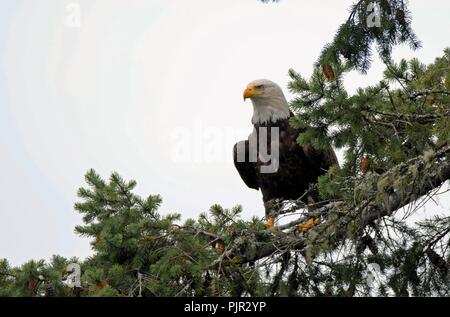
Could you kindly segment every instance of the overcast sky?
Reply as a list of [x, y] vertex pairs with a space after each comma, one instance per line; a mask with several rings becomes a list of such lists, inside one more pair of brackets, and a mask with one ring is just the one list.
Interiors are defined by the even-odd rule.
[[[290, 67], [308, 76], [324, 44], [331, 40], [337, 28], [347, 17], [350, 0], [309, 1], [283, 0], [277, 4], [262, 4], [256, 0], [146, 0], [76, 0], [1, 0], [0, 8], [0, 258], [7, 258], [15, 265], [30, 259], [47, 258], [53, 254], [84, 257], [90, 254], [89, 242], [73, 234], [74, 226], [81, 223], [80, 217], [73, 209], [77, 189], [84, 184], [83, 176], [89, 168], [94, 168], [105, 178], [114, 170], [127, 179], [135, 179], [138, 183], [137, 192], [142, 195], [161, 194], [164, 200], [160, 213], [179, 212], [185, 217], [194, 217], [216, 203], [229, 207], [242, 203], [245, 217], [264, 214], [260, 193], [245, 187], [231, 162], [231, 148], [236, 141], [247, 137], [251, 130], [251, 103], [242, 101], [242, 92], [248, 82], [258, 78], [269, 78], [285, 88], [289, 80], [287, 72]], [[410, 58], [415, 56], [429, 64], [449, 45], [450, 3], [445, 0], [421, 1], [411, 1], [414, 28], [424, 45], [420, 51], [412, 52], [406, 47], [396, 48], [394, 56]], [[345, 84], [349, 90], [377, 82], [381, 77], [383, 66], [376, 60], [368, 75], [349, 74]], [[449, 196], [440, 200], [448, 212]], [[79, 7], [81, 20], [78, 28], [76, 15]]]

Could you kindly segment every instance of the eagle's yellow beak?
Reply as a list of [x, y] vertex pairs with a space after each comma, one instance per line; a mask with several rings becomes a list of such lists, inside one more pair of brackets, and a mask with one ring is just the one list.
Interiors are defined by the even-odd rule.
[[243, 95], [244, 101], [248, 98], [250, 98], [258, 96], [262, 93], [258, 91], [257, 91], [254, 86], [250, 85], [244, 90], [244, 91]]

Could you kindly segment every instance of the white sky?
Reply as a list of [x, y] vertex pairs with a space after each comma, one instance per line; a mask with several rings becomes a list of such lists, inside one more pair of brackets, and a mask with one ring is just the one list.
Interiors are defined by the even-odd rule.
[[[89, 168], [94, 168], [105, 178], [115, 169], [125, 178], [137, 180], [139, 195], [162, 194], [164, 201], [161, 213], [180, 212], [185, 217], [195, 217], [215, 203], [230, 207], [239, 203], [244, 205], [244, 217], [264, 214], [260, 193], [245, 187], [234, 168], [231, 159], [231, 147], [236, 141], [247, 137], [251, 130], [251, 105], [242, 101], [242, 92], [248, 82], [258, 78], [269, 78], [285, 88], [288, 81], [287, 70], [292, 67], [308, 77], [324, 43], [331, 40], [337, 28], [347, 17], [350, 0], [305, 1], [283, 0], [277, 4], [262, 4], [255, 0], [128, 0], [39, 0], [1, 0], [0, 8], [0, 258], [6, 257], [15, 265], [30, 259], [47, 258], [53, 254], [85, 257], [91, 253], [88, 241], [73, 234], [74, 225], [81, 223], [80, 217], [73, 209], [77, 189], [84, 184], [83, 176]], [[404, 47], [395, 50], [394, 57], [416, 57], [429, 64], [450, 44], [448, 36], [450, 3], [444, 0], [411, 1], [413, 25], [425, 47], [415, 53]], [[351, 92], [357, 87], [378, 82], [383, 66], [376, 60], [367, 77], [353, 74], [347, 76], [346, 85]], [[79, 3], [81, 10], [81, 28], [68, 27], [66, 7], [69, 3]], [[440, 200], [448, 213], [450, 196]]]

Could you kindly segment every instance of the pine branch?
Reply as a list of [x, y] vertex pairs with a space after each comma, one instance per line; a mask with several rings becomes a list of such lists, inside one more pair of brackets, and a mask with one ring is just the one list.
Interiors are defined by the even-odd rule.
[[427, 96], [435, 94], [440, 94], [450, 96], [450, 91], [444, 90], [428, 90], [424, 91], [420, 91], [412, 94], [408, 96], [411, 100], [415, 100], [416, 99], [419, 97]]
[[410, 123], [414, 122], [423, 123], [433, 123], [438, 119], [450, 116], [450, 109], [439, 113], [416, 114], [393, 113], [379, 111], [368, 108], [364, 109], [372, 113], [373, 113], [388, 117], [393, 118], [397, 121], [406, 123], [410, 122]]

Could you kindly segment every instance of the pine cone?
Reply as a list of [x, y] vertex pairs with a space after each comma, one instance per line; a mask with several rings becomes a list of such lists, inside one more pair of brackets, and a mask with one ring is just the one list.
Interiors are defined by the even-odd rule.
[[433, 265], [440, 270], [440, 271], [443, 275], [447, 275], [449, 267], [448, 266], [445, 260], [438, 254], [433, 250], [432, 249], [428, 249], [426, 252], [428, 258]]
[[364, 157], [361, 161], [360, 165], [360, 169], [363, 176], [366, 175], [366, 174], [369, 170], [369, 165], [370, 167], [369, 160], [367, 157]]
[[109, 285], [109, 284], [107, 280], [99, 280], [96, 284], [95, 288], [94, 289], [94, 293], [98, 293], [99, 292], [104, 288]]
[[405, 26], [406, 24], [405, 16], [405, 12], [403, 10], [399, 9], [397, 9], [396, 12], [396, 20], [401, 24], [399, 25]]
[[29, 277], [28, 285], [28, 289], [34, 294], [35, 294], [37, 285], [37, 278], [32, 274], [30, 274]]
[[221, 254], [223, 254], [225, 251], [225, 245], [223, 241], [222, 240], [218, 240], [215, 245], [216, 250]]
[[324, 64], [322, 67], [323, 72], [326, 78], [331, 81], [331, 80], [335, 79], [335, 74], [331, 65], [327, 64]]

